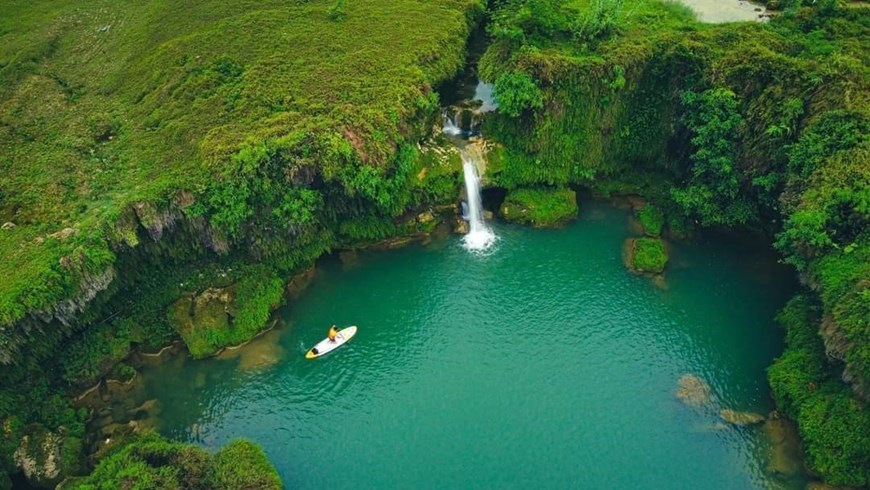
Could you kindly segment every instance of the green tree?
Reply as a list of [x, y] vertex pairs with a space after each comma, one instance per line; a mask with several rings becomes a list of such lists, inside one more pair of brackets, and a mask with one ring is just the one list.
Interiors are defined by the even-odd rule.
[[692, 133], [691, 142], [695, 150], [692, 156], [691, 176], [686, 186], [673, 191], [672, 196], [688, 215], [697, 218], [706, 226], [719, 224], [726, 225], [745, 224], [753, 215], [753, 208], [740, 194], [740, 181], [736, 166], [736, 142], [743, 120], [738, 111], [738, 101], [735, 93], [725, 88], [714, 88], [701, 92], [686, 91], [681, 96], [686, 113], [682, 121]]

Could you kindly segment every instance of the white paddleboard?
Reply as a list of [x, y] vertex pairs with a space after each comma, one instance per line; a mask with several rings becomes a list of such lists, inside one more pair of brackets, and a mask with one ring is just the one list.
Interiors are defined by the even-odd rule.
[[313, 359], [324, 355], [334, 350], [343, 345], [353, 337], [357, 332], [357, 326], [351, 326], [339, 331], [334, 342], [327, 338], [317, 344], [305, 354], [307, 359]]

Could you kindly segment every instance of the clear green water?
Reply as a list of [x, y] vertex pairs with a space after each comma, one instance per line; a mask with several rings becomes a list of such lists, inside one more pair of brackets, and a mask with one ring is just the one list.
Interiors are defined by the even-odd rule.
[[[729, 243], [673, 244], [666, 290], [624, 269], [620, 249], [628, 234], [627, 213], [601, 204], [584, 203], [579, 222], [558, 231], [496, 226], [501, 241], [491, 255], [483, 257], [465, 252], [456, 236], [396, 251], [367, 253], [350, 263], [327, 259], [301, 299], [281, 312], [282, 326], [229, 358], [194, 362], [179, 357], [143, 371], [144, 398], [157, 398], [162, 406], [158, 429], [175, 438], [214, 447], [241, 435], [261, 443], [289, 488], [766, 488], [783, 485], [765, 471], [767, 447], [759, 428], [717, 427], [719, 408], [767, 412], [772, 409], [764, 370], [782, 349], [782, 333], [771, 320], [792, 291], [792, 282], [766, 258]], [[304, 360], [304, 350], [322, 338], [331, 323], [361, 327], [352, 343], [318, 361]], [[718, 401], [708, 408], [691, 409], [674, 396], [679, 377], [691, 372], [708, 381]]]

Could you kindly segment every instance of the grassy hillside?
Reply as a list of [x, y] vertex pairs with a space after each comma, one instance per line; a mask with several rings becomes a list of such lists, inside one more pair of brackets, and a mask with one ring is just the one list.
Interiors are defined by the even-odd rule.
[[64, 2], [7, 0], [0, 11], [0, 263], [0, 489], [17, 465], [12, 455], [29, 433], [61, 441], [65, 472], [78, 472], [89, 443], [84, 427], [88, 412], [73, 410], [67, 396], [115, 371], [130, 373], [131, 367], [119, 364], [136, 344], [156, 348], [176, 336], [165, 308], [180, 297], [213, 288], [242, 288], [232, 304], [234, 332], [209, 332], [213, 350], [262, 330], [290, 275], [336, 244], [353, 244], [434, 225], [413, 220], [421, 208], [455, 198], [459, 175], [435, 152], [419, 145], [437, 121], [439, 104], [435, 87], [463, 68], [466, 40], [484, 10], [481, 0], [343, 0], [136, 2], [122, 5], [100, 0]]
[[377, 199], [381, 181], [388, 177], [398, 145], [411, 140], [428, 128], [420, 124], [438, 105], [432, 86], [454, 74], [461, 65], [469, 18], [481, 10], [477, 0], [230, 2], [203, 0], [181, 4], [161, 0], [123, 5], [95, 0], [74, 3], [5, 1], [0, 26], [0, 223], [13, 222], [0, 232], [0, 328], [11, 326], [29, 311], [47, 309], [60, 299], [77, 294], [79, 282], [113, 264], [119, 242], [135, 246], [139, 241], [131, 221], [160, 224], [162, 210], [171, 203], [192, 217], [206, 217], [216, 234], [232, 239], [264, 209], [278, 209], [265, 225], [287, 228], [303, 224], [322, 211], [324, 198], [317, 188], [330, 181], [350, 194]]
[[864, 2], [800, 1], [779, 2], [783, 14], [768, 24], [703, 25], [691, 20], [691, 11], [670, 2], [607, 0], [505, 0], [489, 26], [494, 41], [482, 59], [480, 72], [492, 82], [501, 110], [485, 128], [505, 146], [490, 167], [492, 183], [509, 189], [558, 185], [587, 186], [601, 193], [632, 193], [644, 195], [663, 211], [667, 227], [679, 235], [692, 227], [748, 227], [772, 235], [785, 261], [795, 266], [810, 289], [805, 294], [814, 311], [809, 320], [783, 321], [792, 333], [809, 325], [814, 339], [789, 339], [788, 350], [770, 371], [770, 381], [779, 406], [800, 424], [810, 467], [833, 484], [870, 485], [870, 349], [870, 71], [870, 12]]

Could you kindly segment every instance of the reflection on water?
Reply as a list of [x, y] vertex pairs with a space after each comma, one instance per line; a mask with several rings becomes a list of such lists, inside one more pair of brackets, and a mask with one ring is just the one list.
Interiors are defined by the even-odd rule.
[[[113, 417], [138, 417], [172, 437], [214, 447], [241, 435], [261, 443], [290, 488], [454, 488], [475, 487], [604, 488], [800, 488], [802, 483], [791, 433], [774, 417], [764, 370], [782, 349], [782, 332], [772, 325], [772, 316], [793, 290], [789, 273], [773, 268], [757, 273], [751, 264], [758, 253], [720, 239], [669, 245], [676, 268], [666, 270], [667, 290], [624, 270], [620, 248], [628, 233], [626, 212], [595, 203], [584, 203], [579, 222], [561, 229], [547, 231], [499, 225], [502, 244], [489, 256], [468, 254], [457, 237], [440, 238], [427, 247], [417, 244], [398, 250], [328, 258], [321, 263], [310, 287], [281, 313], [282, 324], [244, 347], [216, 358], [197, 362], [176, 354], [142, 370], [140, 387], [131, 391]], [[303, 353], [332, 325], [359, 325], [360, 331], [350, 344], [322, 359], [307, 361]], [[342, 472], [323, 472], [323, 465], [342, 460]], [[745, 412], [758, 413], [766, 421], [744, 419]]]

